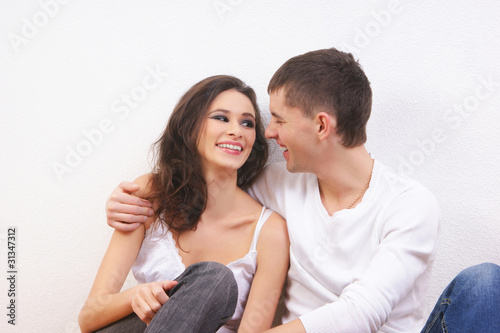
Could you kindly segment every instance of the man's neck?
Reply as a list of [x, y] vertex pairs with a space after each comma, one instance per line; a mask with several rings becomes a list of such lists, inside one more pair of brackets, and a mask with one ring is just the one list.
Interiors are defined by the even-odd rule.
[[348, 208], [354, 208], [361, 200], [369, 185], [374, 162], [364, 146], [360, 146], [353, 148], [343, 148], [336, 154], [327, 154], [324, 160], [319, 164], [314, 173], [317, 175], [320, 194], [323, 205], [330, 215], [337, 211]]

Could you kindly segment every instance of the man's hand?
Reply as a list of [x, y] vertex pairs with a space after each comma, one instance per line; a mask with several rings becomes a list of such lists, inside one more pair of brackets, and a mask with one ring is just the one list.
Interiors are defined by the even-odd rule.
[[116, 229], [122, 231], [131, 231], [136, 229], [140, 224], [145, 222], [148, 218], [154, 214], [151, 203], [147, 201], [131, 194], [140, 190], [140, 186], [135, 183], [124, 181], [114, 190], [109, 198], [108, 198], [106, 206], [107, 224]]

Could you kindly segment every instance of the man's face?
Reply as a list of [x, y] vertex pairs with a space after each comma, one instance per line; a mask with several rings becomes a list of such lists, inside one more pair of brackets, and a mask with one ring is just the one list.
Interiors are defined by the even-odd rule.
[[270, 102], [271, 120], [265, 132], [266, 138], [275, 140], [283, 151], [283, 155], [287, 162], [287, 170], [290, 172], [310, 172], [310, 167], [315, 160], [311, 160], [312, 154], [315, 147], [314, 141], [315, 135], [313, 120], [304, 116], [299, 108], [293, 108], [286, 105], [284, 89], [280, 89], [270, 94]]

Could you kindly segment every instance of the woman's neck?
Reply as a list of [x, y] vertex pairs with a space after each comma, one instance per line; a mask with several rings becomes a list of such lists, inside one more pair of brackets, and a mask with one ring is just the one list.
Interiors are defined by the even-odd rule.
[[243, 192], [237, 185], [237, 172], [231, 172], [233, 173], [223, 171], [216, 174], [213, 174], [206, 178], [208, 195], [206, 208], [203, 214], [204, 218], [216, 219], [220, 217], [226, 217], [229, 211], [232, 211], [237, 208], [236, 205], [238, 203], [240, 196]]

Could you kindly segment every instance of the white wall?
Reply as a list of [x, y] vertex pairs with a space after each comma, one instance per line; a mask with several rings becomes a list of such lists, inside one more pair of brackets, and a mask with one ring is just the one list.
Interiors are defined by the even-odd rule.
[[[255, 1], [233, 0], [183, 1], [83, 1], [42, 0], [38, 1], [1, 1], [0, 6], [0, 144], [1, 150], [0, 249], [0, 332], [78, 332], [77, 314], [87, 295], [112, 231], [105, 223], [104, 204], [110, 192], [122, 180], [129, 180], [149, 170], [148, 157], [149, 146], [159, 135], [176, 101], [188, 87], [206, 76], [223, 73], [238, 76], [256, 89], [262, 109], [268, 114], [266, 86], [274, 71], [288, 58], [311, 50], [335, 46], [354, 53], [363, 65], [374, 89], [374, 106], [369, 128], [369, 149], [377, 158], [424, 183], [438, 196], [442, 210], [442, 242], [434, 270], [427, 311], [448, 281], [463, 268], [484, 261], [500, 262], [500, 211], [499, 115], [500, 99], [500, 5], [497, 1], [377, 1]], [[6, 260], [7, 226], [16, 226], [17, 271], [16, 327], [7, 324], [8, 288]], [[129, 108], [122, 99], [131, 94], [141, 100]], [[75, 158], [69, 151], [87, 155]], [[147, 78], [155, 71], [157, 81]], [[84, 133], [93, 137], [93, 144]], [[146, 79], [149, 90], [143, 88]]]

